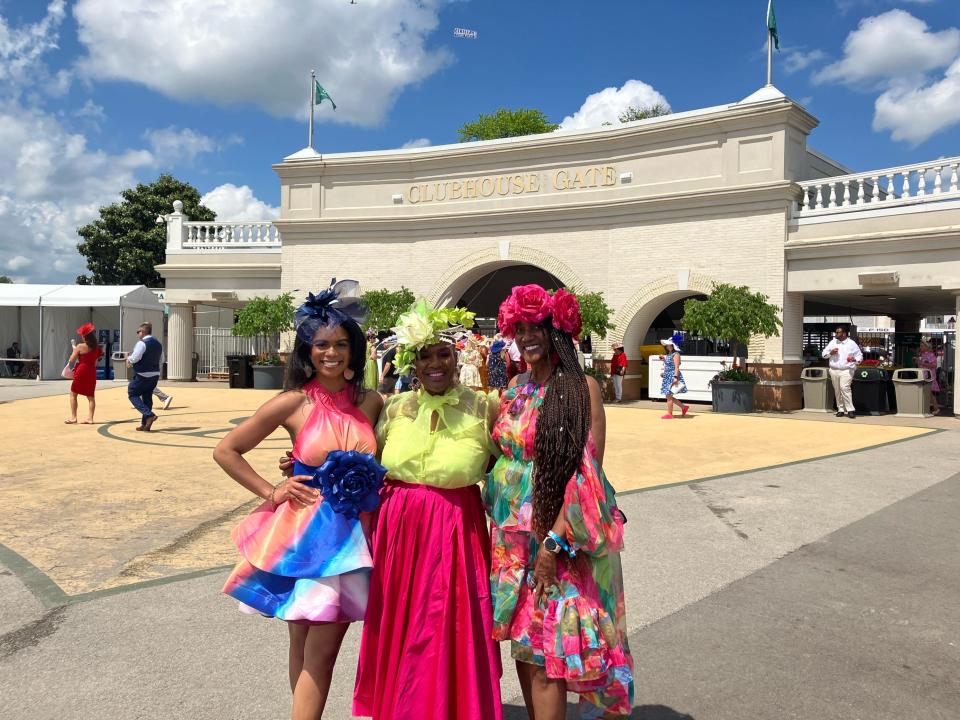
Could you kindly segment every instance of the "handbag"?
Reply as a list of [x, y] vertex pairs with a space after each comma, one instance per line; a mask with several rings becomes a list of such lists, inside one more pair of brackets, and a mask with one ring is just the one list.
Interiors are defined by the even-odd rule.
[[74, 368], [72, 368], [68, 362], [64, 367], [61, 372], [61, 377], [65, 379], [74, 379]]

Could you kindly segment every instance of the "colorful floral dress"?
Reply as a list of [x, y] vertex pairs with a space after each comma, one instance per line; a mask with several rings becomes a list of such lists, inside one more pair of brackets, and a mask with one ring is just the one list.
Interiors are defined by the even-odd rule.
[[568, 482], [565, 495], [566, 539], [576, 556], [559, 559], [557, 570], [559, 587], [552, 590], [544, 607], [537, 607], [533, 592], [533, 569], [540, 546], [532, 532], [532, 484], [537, 416], [549, 387], [527, 382], [509, 389], [503, 396], [493, 438], [503, 452], [490, 474], [484, 490], [484, 503], [491, 518], [492, 567], [491, 585], [494, 607], [494, 638], [511, 641], [515, 660], [545, 666], [548, 677], [566, 680], [568, 690], [580, 694], [580, 718], [630, 716], [633, 693], [632, 659], [628, 646], [620, 552], [623, 546], [623, 516], [616, 507], [615, 494], [596, 460], [592, 436], [588, 440], [579, 470]]
[[682, 372], [677, 372], [676, 367], [675, 356], [679, 355], [679, 351], [674, 351], [669, 354], [664, 356], [663, 375], [661, 386], [661, 393], [665, 395], [677, 395], [687, 392], [687, 387]]

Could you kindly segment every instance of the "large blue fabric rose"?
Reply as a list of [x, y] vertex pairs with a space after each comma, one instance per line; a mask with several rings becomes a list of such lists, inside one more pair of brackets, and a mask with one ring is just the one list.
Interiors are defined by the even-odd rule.
[[372, 454], [355, 451], [336, 450], [328, 453], [325, 462], [314, 471], [312, 480], [309, 484], [317, 488], [323, 497], [333, 510], [349, 518], [356, 518], [360, 512], [370, 512], [378, 508], [380, 500], [379, 494], [387, 470], [376, 461]]

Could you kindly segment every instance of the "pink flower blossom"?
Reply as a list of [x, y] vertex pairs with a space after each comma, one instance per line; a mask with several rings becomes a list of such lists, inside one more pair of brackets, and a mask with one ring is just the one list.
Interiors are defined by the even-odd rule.
[[552, 320], [554, 327], [577, 338], [582, 328], [582, 319], [578, 301], [575, 295], [563, 289], [558, 289], [552, 299]]

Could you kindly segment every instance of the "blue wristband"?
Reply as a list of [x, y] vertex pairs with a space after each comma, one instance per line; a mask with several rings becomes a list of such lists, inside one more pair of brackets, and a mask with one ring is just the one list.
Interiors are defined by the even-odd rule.
[[569, 555], [571, 554], [569, 546], [565, 540], [552, 530], [547, 533], [547, 537], [551, 538], [559, 545], [561, 549]]

